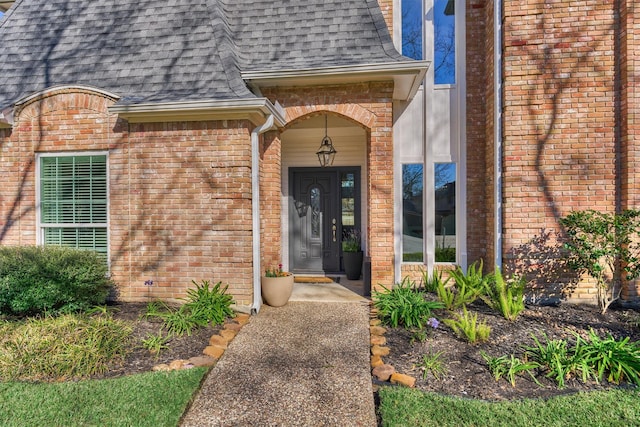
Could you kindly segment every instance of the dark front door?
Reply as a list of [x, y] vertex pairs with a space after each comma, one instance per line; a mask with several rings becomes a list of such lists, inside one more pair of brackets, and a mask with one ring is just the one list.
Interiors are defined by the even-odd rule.
[[300, 273], [313, 273], [336, 272], [340, 270], [340, 233], [341, 229], [339, 221], [338, 173], [334, 171], [309, 169], [292, 171], [290, 176], [292, 185], [292, 200], [289, 211], [290, 219], [290, 243], [292, 266], [292, 271]]
[[341, 245], [343, 236], [352, 232], [358, 232], [360, 224], [360, 167], [338, 167], [336, 168], [291, 168], [289, 175], [290, 180], [289, 233], [291, 270], [295, 273], [311, 273], [315, 274], [334, 273], [342, 271], [341, 258]]

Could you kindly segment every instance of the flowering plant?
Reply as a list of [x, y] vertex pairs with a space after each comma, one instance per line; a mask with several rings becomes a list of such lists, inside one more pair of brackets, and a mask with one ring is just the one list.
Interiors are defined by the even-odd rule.
[[267, 268], [265, 271], [265, 277], [285, 277], [290, 275], [291, 274], [282, 270], [283, 265], [279, 263], [277, 268]]

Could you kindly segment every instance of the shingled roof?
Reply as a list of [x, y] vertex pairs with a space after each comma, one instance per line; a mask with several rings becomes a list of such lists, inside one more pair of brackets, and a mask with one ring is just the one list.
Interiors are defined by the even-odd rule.
[[242, 72], [257, 71], [299, 70], [326, 67], [412, 62], [394, 49], [376, 0], [283, 0], [275, 3], [259, 0], [121, 0], [114, 2], [100, 2], [92, 0], [17, 0], [0, 22], [0, 111], [26, 96], [58, 85], [87, 85], [111, 92], [120, 97], [119, 104], [161, 103], [206, 100], [227, 100], [256, 98], [242, 78]]

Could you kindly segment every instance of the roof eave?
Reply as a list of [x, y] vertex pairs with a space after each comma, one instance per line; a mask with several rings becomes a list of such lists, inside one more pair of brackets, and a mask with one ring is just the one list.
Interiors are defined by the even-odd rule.
[[213, 100], [154, 103], [144, 103], [128, 105], [122, 105], [116, 104], [109, 107], [109, 111], [126, 119], [131, 123], [145, 123], [169, 121], [189, 121], [246, 119], [257, 125], [263, 124], [270, 115], [274, 116], [275, 124], [279, 127], [283, 127], [286, 123], [282, 109], [275, 106], [266, 98], [253, 98], [249, 99]]
[[307, 86], [337, 84], [344, 84], [368, 81], [394, 81], [394, 89], [393, 98], [397, 100], [409, 100], [413, 98], [423, 80], [431, 61], [406, 61], [400, 62], [387, 63], [301, 69], [257, 71], [241, 72], [242, 77], [251, 87], [258, 89], [262, 87], [285, 86]]
[[7, 108], [7, 109], [0, 111], [0, 129], [5, 128], [12, 128], [13, 126], [13, 108]]

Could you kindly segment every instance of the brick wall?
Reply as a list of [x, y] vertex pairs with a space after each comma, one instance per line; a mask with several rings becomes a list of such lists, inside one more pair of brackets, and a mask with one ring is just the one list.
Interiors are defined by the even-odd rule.
[[[540, 240], [543, 230], [559, 230], [558, 219], [573, 210], [592, 209], [613, 212], [616, 206], [616, 100], [615, 41], [619, 36], [616, 30], [614, 1], [591, 0], [543, 2], [532, 0], [523, 2], [504, 2], [504, 21], [504, 253], [507, 260], [513, 260], [530, 251], [552, 254], [556, 239]], [[572, 299], [591, 300], [593, 293], [588, 284], [583, 283], [573, 290]], [[537, 247], [532, 247], [530, 242], [537, 242]]]
[[[620, 0], [620, 6], [619, 37], [616, 38], [619, 42], [614, 53], [619, 59], [620, 95], [619, 113], [620, 127], [620, 170], [621, 176], [620, 189], [621, 209], [640, 209], [640, 171], [637, 166], [640, 162], [640, 17], [637, 12], [637, 1], [631, 0]], [[623, 289], [622, 297], [628, 300], [640, 298], [640, 281], [636, 281]]]
[[[485, 42], [488, 38], [485, 27], [490, 7], [485, 7], [485, 0], [469, 0], [466, 4], [466, 43], [467, 53], [466, 57], [467, 103], [466, 132], [467, 154], [467, 246], [469, 263], [492, 256], [492, 234], [490, 229], [491, 209], [493, 202], [492, 179], [492, 141], [486, 127], [491, 124], [488, 118], [487, 101], [486, 97], [491, 83], [488, 79], [487, 65], [491, 65], [486, 52]], [[489, 268], [489, 259], [484, 264]]]
[[[129, 125], [106, 110], [115, 101], [92, 92], [70, 90], [49, 93], [40, 101], [32, 102], [16, 113], [16, 125], [12, 131], [0, 131], [0, 144], [3, 162], [7, 162], [6, 184], [1, 189], [2, 244], [35, 244], [35, 153], [96, 150], [109, 150], [110, 241], [111, 271], [119, 287], [119, 298], [126, 300], [143, 300], [149, 297], [171, 299], [184, 297], [186, 289], [193, 286], [191, 280], [223, 281], [238, 304], [247, 305], [252, 302], [251, 189], [250, 171], [251, 166], [250, 123], [246, 121], [184, 122]], [[144, 281], [153, 279], [154, 287], [144, 287]]]
[[[120, 215], [119, 221], [126, 220], [127, 224], [113, 230], [112, 255], [130, 252], [129, 265], [119, 263], [117, 258], [113, 270], [124, 283], [129, 283], [126, 299], [138, 299], [151, 292], [155, 297], [169, 299], [181, 297], [194, 280], [222, 281], [240, 305], [250, 305], [252, 300], [251, 148], [248, 122], [229, 120], [225, 121], [136, 124], [130, 125], [126, 150], [114, 152], [110, 163], [126, 165], [127, 170], [122, 175], [123, 184], [115, 186], [129, 194], [122, 194], [123, 205], [111, 202], [112, 216]], [[150, 290], [143, 285], [148, 278], [155, 282]], [[127, 230], [122, 235], [118, 230]]]

